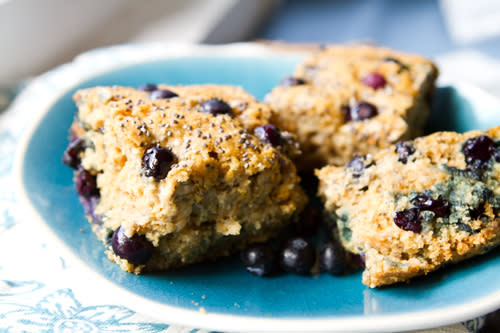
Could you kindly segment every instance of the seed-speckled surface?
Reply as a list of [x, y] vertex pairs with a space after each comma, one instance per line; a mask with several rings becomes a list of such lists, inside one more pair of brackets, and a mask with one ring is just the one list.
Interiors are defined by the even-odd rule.
[[[329, 164], [343, 165], [355, 154], [372, 153], [399, 140], [413, 138], [422, 134], [422, 128], [429, 113], [429, 101], [434, 89], [434, 81], [439, 73], [433, 63], [421, 57], [369, 46], [347, 46], [339, 47], [329, 46], [308, 57], [295, 71], [294, 77], [305, 80], [305, 84], [277, 86], [264, 100], [279, 112], [278, 126], [297, 135], [304, 154], [297, 162], [297, 168], [304, 170], [309, 170]], [[353, 109], [361, 102], [368, 102], [376, 107], [377, 114], [364, 119], [348, 119], [349, 108]]]
[[[292, 221], [305, 204], [306, 198], [300, 188], [294, 165], [281, 149], [260, 141], [252, 134], [254, 127], [271, 122], [273, 114], [269, 107], [258, 102], [242, 89], [228, 86], [159, 86], [158, 89], [169, 89], [180, 96], [171, 98], [151, 100], [148, 92], [122, 87], [99, 87], [78, 91], [74, 97], [79, 110], [72, 128], [73, 133], [84, 140], [86, 148], [81, 154], [82, 167], [97, 176], [97, 183], [101, 197], [95, 213], [103, 220], [93, 224], [93, 229], [104, 243], [112, 230], [121, 227], [127, 236], [144, 235], [154, 246], [152, 255], [145, 265], [134, 265], [116, 256], [108, 246], [109, 257], [127, 271], [161, 270], [231, 253], [250, 242], [266, 240]], [[174, 154], [175, 162], [163, 179], [149, 178], [141, 166], [144, 151], [157, 144], [167, 148]], [[213, 98], [221, 99], [231, 106], [232, 114], [214, 115], [200, 111], [203, 102]]]
[[[336, 235], [348, 251], [364, 254], [366, 265], [363, 275], [363, 283], [371, 287], [375, 287], [408, 280], [415, 276], [426, 274], [446, 264], [456, 262], [486, 252], [500, 243], [500, 167], [498, 152], [492, 152], [492, 156], [480, 166], [467, 163], [463, 148], [468, 139], [486, 135], [496, 143], [495, 148], [500, 142], [500, 126], [486, 131], [473, 131], [462, 134], [451, 132], [440, 132], [407, 142], [412, 149], [405, 162], [401, 160], [396, 146], [392, 146], [375, 154], [361, 159], [364, 166], [361, 171], [348, 166], [344, 167], [327, 166], [315, 172], [320, 179], [319, 192], [325, 203], [325, 208], [337, 223]], [[432, 198], [434, 202], [424, 202], [428, 198]]]

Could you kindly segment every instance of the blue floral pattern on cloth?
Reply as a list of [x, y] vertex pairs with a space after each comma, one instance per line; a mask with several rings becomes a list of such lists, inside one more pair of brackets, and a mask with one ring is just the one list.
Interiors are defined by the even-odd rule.
[[9, 228], [13, 226], [15, 222], [14, 218], [11, 214], [9, 210], [10, 209], [4, 209], [2, 215], [1, 217], [0, 215], [0, 228], [5, 228], [5, 229]]
[[0, 280], [0, 297], [12, 296], [19, 295], [35, 291], [43, 287], [43, 283], [36, 281], [22, 281]]
[[11, 211], [12, 204], [15, 202], [14, 194], [11, 187], [9, 184], [10, 180], [9, 177], [12, 171], [12, 158], [7, 158], [14, 156], [16, 145], [16, 141], [12, 133], [7, 130], [2, 130], [0, 127], [0, 156], [4, 156], [0, 160], [0, 188], [3, 188], [0, 192], [0, 232], [5, 229], [11, 228], [15, 222], [14, 214]]
[[[7, 332], [112, 332], [161, 332], [170, 326], [166, 324], [137, 321], [130, 320], [137, 313], [123, 306], [111, 305], [102, 305], [84, 306], [75, 298], [72, 289], [58, 289], [44, 297], [33, 306], [19, 303], [11, 303], [7, 301], [0, 301], [0, 309], [8, 310], [0, 314], [0, 330]], [[12, 286], [17, 287], [33, 285], [32, 280], [24, 283], [18, 283], [6, 282]], [[14, 288], [13, 295], [17, 292], [26, 293], [26, 288]]]

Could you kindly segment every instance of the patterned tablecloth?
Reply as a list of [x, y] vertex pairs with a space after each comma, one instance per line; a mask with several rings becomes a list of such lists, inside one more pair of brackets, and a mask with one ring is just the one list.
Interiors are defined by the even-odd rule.
[[[7, 110], [0, 114], [0, 323], [0, 332], [84, 332], [132, 331], [143, 332], [204, 332], [201, 330], [175, 326], [136, 312], [100, 295], [98, 286], [90, 286], [76, 263], [72, 262], [51, 239], [47, 233], [16, 199], [14, 180], [12, 176], [14, 155], [20, 139], [27, 126], [45, 102], [45, 97], [62, 86], [75, 81], [83, 72], [90, 73], [108, 67], [114, 63], [126, 62], [138, 56], [138, 48], [130, 47], [117, 47], [111, 59], [104, 50], [93, 51], [77, 58], [75, 62], [58, 68], [30, 81]], [[479, 318], [468, 322], [430, 331], [435, 332], [477, 332], [483, 323], [483, 319]], [[161, 47], [156, 51], [154, 47], [149, 47], [149, 53], [160, 52]]]

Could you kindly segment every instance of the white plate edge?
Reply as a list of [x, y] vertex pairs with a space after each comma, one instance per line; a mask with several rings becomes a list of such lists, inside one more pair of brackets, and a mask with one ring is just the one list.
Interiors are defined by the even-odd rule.
[[[22, 178], [25, 153], [30, 139], [40, 122], [54, 103], [77, 84], [99, 74], [141, 62], [185, 56], [238, 56], [259, 57], [277, 53], [265, 47], [249, 43], [241, 43], [215, 46], [182, 44], [178, 46], [169, 45], [167, 49], [158, 44], [149, 44], [119, 45], [87, 52], [76, 58], [74, 62], [60, 66], [36, 79], [42, 82], [48, 75], [53, 79], [65, 71], [69, 73], [77, 66], [81, 67], [105, 55], [111, 59], [116, 52], [134, 52], [132, 58], [125, 62], [110, 64], [91, 72], [81, 73], [69, 83], [65, 83], [44, 102], [39, 108], [44, 108], [27, 128], [18, 144], [13, 167], [14, 185], [20, 202], [26, 204], [31, 215], [36, 218], [51, 237], [93, 278], [108, 286], [107, 291], [112, 299], [117, 299], [123, 304], [141, 313], [165, 320], [170, 323], [212, 330], [258, 332], [300, 332], [304, 331], [319, 332], [381, 332], [389, 330], [410, 330], [434, 327], [455, 323], [482, 315], [500, 308], [500, 291], [471, 303], [463, 305], [446, 307], [439, 311], [425, 312], [416, 312], [410, 315], [404, 314], [395, 315], [351, 316], [341, 319], [298, 319], [288, 318], [284, 319], [264, 318], [207, 313], [184, 309], [156, 302], [135, 294], [109, 281], [98, 273], [90, 269], [62, 240], [57, 237], [32, 205], [25, 190]], [[495, 97], [472, 85], [462, 82], [453, 85], [461, 89], [473, 89], [484, 96], [488, 96], [500, 103]], [[145, 55], [138, 52], [145, 46], [156, 48], [158, 53]], [[19, 97], [21, 100], [29, 97], [30, 84]], [[164, 316], [168, 312], [168, 319]], [[177, 50], [171, 49], [179, 46]]]

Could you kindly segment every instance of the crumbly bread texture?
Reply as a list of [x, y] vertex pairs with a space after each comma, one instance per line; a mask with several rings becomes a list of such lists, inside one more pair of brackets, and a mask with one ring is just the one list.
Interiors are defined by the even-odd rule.
[[486, 131], [473, 131], [462, 134], [450, 132], [440, 132], [390, 147], [374, 155], [358, 156], [344, 167], [328, 166], [316, 171], [320, 181], [319, 192], [329, 216], [336, 221], [337, 228], [334, 233], [348, 251], [365, 255], [365, 268], [363, 275], [363, 283], [371, 287], [377, 287], [411, 279], [416, 276], [425, 274], [447, 264], [457, 262], [486, 252], [500, 243], [500, 168], [498, 148], [500, 141], [500, 126]]
[[[302, 80], [301, 84], [286, 83], [276, 87], [266, 96], [265, 101], [278, 111], [278, 126], [297, 135], [303, 154], [296, 162], [299, 170], [309, 171], [328, 164], [342, 165], [351, 159], [354, 154], [363, 154], [372, 153], [398, 141], [414, 138], [422, 134], [422, 129], [429, 113], [429, 105], [438, 71], [433, 63], [419, 56], [402, 53], [388, 49], [369, 46], [327, 46], [308, 57], [297, 67], [293, 77]], [[357, 108], [360, 103], [368, 103], [375, 107], [376, 112], [365, 109], [358, 112]]]
[[[265, 241], [278, 233], [297, 216], [305, 204], [306, 198], [301, 189], [294, 165], [281, 149], [260, 141], [252, 134], [255, 127], [272, 121], [273, 111], [240, 88], [229, 86], [204, 85], [196, 86], [161, 86], [157, 89], [167, 89], [177, 93], [177, 97], [152, 100], [149, 92], [122, 87], [97, 87], [78, 91], [73, 97], [79, 109], [72, 128], [73, 135], [83, 140], [85, 149], [80, 153], [81, 168], [95, 176], [100, 194], [94, 213], [88, 214], [94, 231], [107, 246], [108, 256], [126, 271], [138, 273], [142, 271], [163, 270], [229, 254], [244, 247], [248, 242]], [[110, 235], [120, 227], [130, 240], [136, 235], [142, 236], [153, 245], [152, 253], [147, 262], [137, 265], [116, 255], [110, 245]], [[141, 163], [146, 150], [157, 145], [167, 148], [174, 155], [174, 162], [164, 179], [149, 178]], [[231, 114], [211, 114], [200, 111], [204, 102], [215, 97], [231, 106]]]

